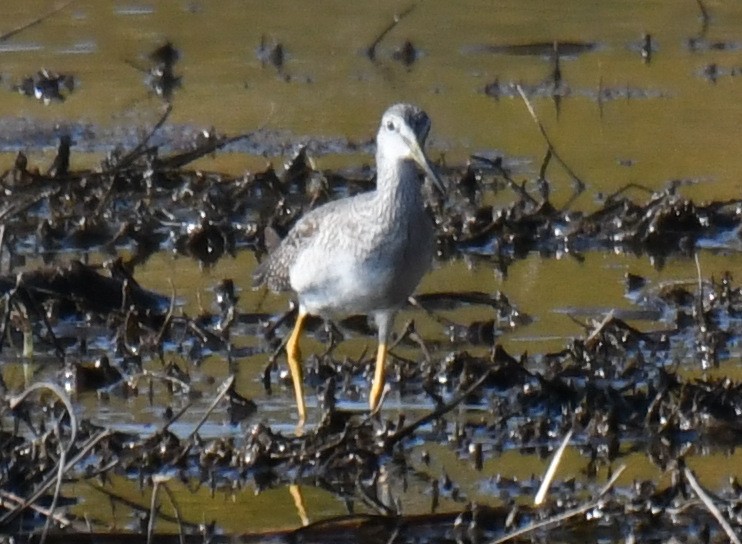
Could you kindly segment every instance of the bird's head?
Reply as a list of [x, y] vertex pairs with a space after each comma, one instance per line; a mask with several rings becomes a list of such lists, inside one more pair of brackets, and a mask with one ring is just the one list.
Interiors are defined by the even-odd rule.
[[425, 154], [423, 148], [430, 129], [431, 123], [427, 114], [418, 107], [407, 104], [394, 104], [383, 114], [377, 138], [377, 153], [388, 161], [396, 161], [411, 160], [418, 164], [428, 177], [440, 191], [444, 191], [443, 183]]

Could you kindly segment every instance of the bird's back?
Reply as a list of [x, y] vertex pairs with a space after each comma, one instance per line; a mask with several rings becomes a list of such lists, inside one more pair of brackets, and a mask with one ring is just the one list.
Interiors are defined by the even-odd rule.
[[357, 228], [362, 228], [363, 217], [357, 219], [351, 210], [358, 208], [362, 209], [372, 198], [373, 191], [326, 203], [301, 217], [281, 242], [258, 266], [253, 273], [253, 287], [265, 286], [276, 292], [291, 290], [290, 273], [292, 267], [301, 253], [318, 245], [324, 246], [322, 250], [313, 249], [318, 258], [329, 258], [335, 249], [352, 241], [353, 231]]

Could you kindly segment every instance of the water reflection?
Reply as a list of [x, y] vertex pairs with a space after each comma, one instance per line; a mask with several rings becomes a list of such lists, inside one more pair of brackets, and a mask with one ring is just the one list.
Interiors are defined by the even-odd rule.
[[[656, 191], [672, 180], [682, 180], [681, 193], [699, 200], [738, 198], [742, 155], [735, 150], [742, 112], [737, 90], [740, 8], [734, 3], [713, 6], [710, 15], [699, 13], [697, 3], [658, 2], [645, 6], [616, 3], [552, 2], [452, 3], [429, 0], [404, 17], [375, 47], [372, 63], [367, 50], [402, 9], [398, 3], [354, 4], [327, 2], [322, 5], [233, 1], [153, 5], [81, 2], [0, 43], [3, 64], [0, 115], [3, 128], [1, 169], [12, 167], [17, 149], [26, 149], [31, 164], [50, 164], [47, 148], [56, 146], [61, 125], [79, 146], [97, 154], [87, 158], [72, 150], [72, 168], [95, 163], [116, 144], [132, 147], [161, 116], [161, 93], [146, 86], [146, 75], [125, 61], [144, 61], [149, 53], [170, 40], [182, 53], [175, 77], [182, 77], [182, 87], [172, 94], [173, 114], [165, 129], [167, 141], [188, 145], [193, 134], [212, 127], [233, 135], [263, 130], [258, 144], [233, 147], [228, 154], [200, 162], [198, 168], [238, 173], [263, 169], [267, 160], [278, 164], [295, 147], [312, 139], [311, 157], [320, 169], [369, 162], [372, 150], [368, 143], [381, 110], [401, 99], [421, 104], [436, 121], [432, 157], [456, 166], [477, 154], [516, 168], [513, 182], [531, 184], [538, 178], [548, 146], [519, 97], [515, 85], [524, 87], [556, 150], [587, 187], [574, 201], [573, 175], [553, 162], [546, 171], [554, 204], [589, 213], [620, 187], [635, 182]], [[528, 254], [510, 264], [506, 275], [488, 258], [493, 249], [485, 246], [479, 255], [465, 255], [440, 263], [422, 285], [421, 293], [442, 291], [501, 292], [531, 320], [496, 338], [511, 354], [555, 352], [584, 330], [566, 315], [599, 319], [609, 308], [628, 313], [636, 308], [623, 288], [627, 272], [643, 276], [651, 286], [670, 281], [696, 281], [694, 259], [676, 256], [658, 265], [647, 257], [599, 252], [554, 255]], [[385, 503], [408, 513], [428, 511], [434, 486], [439, 488], [438, 511], [461, 509], [461, 497], [484, 503], [496, 502], [503, 490], [543, 472], [546, 463], [537, 452], [497, 451], [501, 444], [486, 444], [482, 473], [473, 469], [458, 449], [431, 441], [410, 454], [419, 471], [403, 491], [392, 485], [383, 490]], [[180, 311], [194, 316], [211, 303], [214, 284], [231, 277], [238, 288], [240, 311], [277, 315], [287, 307], [287, 299], [267, 299], [246, 287], [256, 257], [245, 249], [205, 269], [192, 260], [159, 252], [137, 270], [136, 279], [147, 288], [169, 295], [173, 281]], [[225, 532], [298, 525], [301, 519], [287, 490], [196, 490], [172, 483], [187, 519], [214, 519]], [[292, 393], [279, 381], [269, 396], [262, 385], [267, 356], [246, 350], [232, 362], [240, 393], [259, 402], [260, 412], [236, 427], [228, 424], [226, 408], [218, 410], [202, 435], [241, 438], [255, 421], [267, 421], [278, 432], [291, 433]], [[160, 424], [166, 407], [179, 409], [183, 400], [157, 388], [157, 398], [113, 396], [103, 404], [93, 393], [77, 400], [101, 424], [138, 432]], [[399, 318], [400, 325], [413, 318], [416, 332], [440, 350], [453, 349], [451, 325], [493, 320], [492, 309], [475, 306], [440, 312], [445, 320], [410, 307]], [[79, 85], [64, 101], [38, 101], [11, 90], [44, 68], [56, 74], [72, 74]], [[704, 278], [741, 268], [736, 233], [729, 233], [730, 244], [704, 241], [700, 261]], [[116, 512], [85, 484], [71, 484], [74, 493], [86, 497], [78, 512], [113, 521], [117, 527], [134, 527], [132, 514]], [[334, 494], [304, 485], [303, 494], [310, 521], [351, 509]], [[198, 367], [185, 356], [177, 361], [203, 383], [220, 382], [231, 369], [221, 355], [204, 354]], [[710, 486], [719, 485], [736, 455], [719, 452], [690, 461]], [[644, 453], [625, 457], [631, 468], [618, 485], [641, 479], [663, 481], [659, 470]], [[5, 28], [20, 28], [30, 20], [28, 2], [6, 0], [3, 7]], [[352, 329], [334, 355], [362, 360], [369, 340]], [[130, 477], [115, 477], [111, 487], [127, 498], [146, 505], [148, 499]], [[412, 417], [433, 407], [429, 404], [391, 403], [387, 410]], [[569, 451], [563, 473], [580, 475], [586, 461], [577, 449]], [[233, 339], [240, 349], [256, 347], [254, 322]], [[29, 379], [27, 368], [5, 367], [5, 380], [18, 387]], [[492, 190], [483, 201], [497, 207], [514, 197]], [[719, 373], [739, 379], [739, 365], [727, 359]], [[194, 402], [194, 417], [205, 412], [208, 398]], [[420, 354], [417, 346], [401, 346], [399, 356]], [[487, 355], [485, 343], [469, 347], [474, 355]], [[26, 269], [40, 264], [29, 247]], [[317, 340], [306, 349], [321, 354], [325, 345]], [[661, 323], [639, 320], [637, 326], [653, 329]], [[172, 431], [187, 436], [189, 423]], [[309, 411], [320, 413], [313, 395]], [[37, 359], [44, 373], [52, 363]], [[391, 484], [400, 483], [390, 465]], [[555, 63], [554, 42], [563, 62]]]

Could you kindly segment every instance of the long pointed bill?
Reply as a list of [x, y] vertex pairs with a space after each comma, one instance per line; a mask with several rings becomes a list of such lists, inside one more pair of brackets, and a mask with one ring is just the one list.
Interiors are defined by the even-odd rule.
[[439, 191], [441, 195], [445, 195], [446, 191], [442, 180], [434, 169], [426, 155], [420, 146], [416, 138], [405, 138], [409, 147], [411, 153], [411, 157], [423, 170], [428, 178], [432, 181], [435, 188]]

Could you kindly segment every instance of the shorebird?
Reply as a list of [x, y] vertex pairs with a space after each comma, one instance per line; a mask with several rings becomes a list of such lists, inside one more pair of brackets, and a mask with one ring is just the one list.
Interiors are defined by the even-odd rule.
[[318, 315], [326, 319], [357, 314], [372, 314], [378, 327], [378, 346], [374, 376], [369, 399], [370, 410], [376, 410], [382, 396], [389, 338], [396, 311], [405, 304], [430, 266], [434, 250], [434, 230], [432, 221], [425, 208], [421, 189], [424, 178], [421, 171], [443, 192], [443, 184], [422, 149], [431, 126], [429, 116], [416, 106], [396, 103], [383, 114], [376, 140], [376, 190], [324, 204], [303, 216], [276, 248], [256, 269], [253, 276], [255, 286], [267, 285], [272, 291], [293, 291], [298, 301], [298, 312], [294, 328], [285, 346], [295, 393], [300, 425], [305, 421], [306, 413], [299, 341], [307, 315]]

